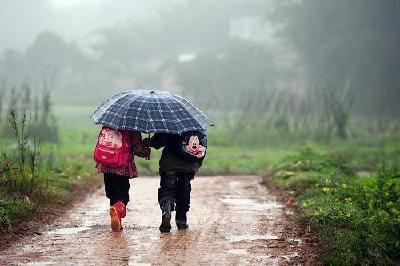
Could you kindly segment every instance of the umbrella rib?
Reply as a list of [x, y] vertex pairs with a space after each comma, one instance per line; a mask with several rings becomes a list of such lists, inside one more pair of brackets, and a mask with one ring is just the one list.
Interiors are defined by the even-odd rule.
[[[147, 112], [148, 120], [147, 119], [146, 126], [146, 133], [148, 133], [151, 131], [148, 128], [149, 122], [147, 122], [150, 121], [154, 129], [154, 123], [153, 125], [152, 119], [150, 113], [150, 104], [147, 104]], [[146, 99], [151, 98], [151, 95], [147, 95], [145, 99], [148, 100]]]
[[[141, 112], [138, 112], [138, 113], [135, 118], [135, 122], [134, 129], [137, 130], [138, 128], [138, 121], [139, 113]], [[145, 98], [141, 100], [141, 103], [139, 107], [141, 109], [137, 111], [139, 111], [142, 111], [144, 103], [145, 103], [146, 97], [146, 96], [143, 97]], [[139, 100], [140, 96], [136, 99]]]
[[129, 91], [126, 91], [116, 95], [110, 99], [109, 99], [106, 101], [101, 105], [97, 109], [93, 114], [91, 117], [96, 123], [97, 123], [99, 119], [103, 116], [110, 107], [113, 104], [120, 99], [124, 97], [128, 94], [129, 94]]
[[[119, 128], [117, 123], [114, 123], [115, 119], [117, 116], [120, 120], [120, 118], [119, 114], [121, 110], [125, 107], [125, 103], [121, 103], [119, 108], [117, 113], [116, 111], [115, 114], [110, 122], [110, 124], [111, 128], [113, 124], [115, 124], [115, 126], [116, 124], [115, 129], [121, 129]], [[120, 100], [127, 96], [129, 96], [129, 94], [119, 99]], [[129, 102], [130, 101], [125, 102], [128, 104]], [[122, 128], [124, 127], [123, 125]], [[122, 116], [121, 118], [123, 118]]]
[[[158, 111], [159, 111], [161, 117], [161, 121], [166, 129], [167, 133], [168, 132], [168, 128], [165, 122], [165, 120], [162, 113], [162, 109], [160, 103], [159, 99], [160, 100], [163, 100], [163, 98], [156, 97], [158, 107]], [[153, 123], [153, 128], [155, 131], [155, 127]], [[165, 104], [165, 101], [164, 102]]]
[[[164, 125], [164, 126], [166, 129], [166, 130], [168, 134], [170, 130], [167, 125], [166, 121], [164, 117], [164, 115], [161, 108], [161, 105], [159, 105], [159, 110], [161, 114], [162, 120], [161, 120]], [[168, 105], [165, 99], [167, 98], [160, 98], [160, 100], [162, 100], [165, 106], [169, 106]]]
[[[176, 123], [179, 123], [181, 126], [182, 131], [185, 128], [183, 124], [176, 114], [175, 113], [170, 107], [167, 103], [166, 103], [167, 108], [171, 111], [170, 112], [175, 118]], [[178, 130], [178, 134], [182, 133], [181, 132], [181, 130]], [[170, 99], [172, 99], [175, 103], [175, 98], [174, 100], [171, 96]]]
[[[193, 114], [189, 111], [185, 105], [186, 105], [190, 106], [188, 107], [189, 109], [192, 105], [188, 101], [184, 100], [185, 99], [181, 97], [178, 99], [174, 99], [176, 98], [172, 97], [172, 100], [181, 106], [182, 109], [183, 110], [189, 114], [189, 117], [181, 120], [185, 120], [190, 121], [191, 127], [191, 128], [183, 126], [183, 130], [185, 131], [190, 130], [196, 130], [197, 125], [194, 124], [196, 123], [202, 128], [204, 127], [195, 119], [196, 115], [191, 115]], [[195, 122], [195, 123], [192, 121], [192, 120], [196, 121]], [[193, 117], [193, 119], [192, 119], [191, 117]], [[180, 111], [182, 112], [184, 111]]]

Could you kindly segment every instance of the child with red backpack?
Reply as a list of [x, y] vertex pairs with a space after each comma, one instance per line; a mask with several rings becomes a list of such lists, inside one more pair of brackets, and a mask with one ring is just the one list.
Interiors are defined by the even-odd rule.
[[137, 170], [133, 159], [135, 155], [145, 158], [149, 158], [150, 154], [150, 149], [142, 139], [140, 132], [115, 130], [107, 127], [103, 127], [100, 132], [94, 153], [94, 158], [97, 163], [96, 166], [98, 172], [104, 174], [104, 180], [106, 196], [110, 201], [110, 206], [111, 227], [113, 231], [122, 231], [122, 225], [121, 218], [126, 217], [126, 206], [129, 201], [129, 190], [130, 188], [129, 179], [137, 177]]
[[187, 213], [190, 207], [190, 203], [191, 181], [201, 166], [206, 154], [207, 143], [205, 131], [191, 131], [180, 135], [161, 133], [155, 134], [150, 140], [150, 146], [157, 149], [164, 147], [162, 153], [159, 163], [160, 183], [160, 187], [158, 190], [158, 199], [162, 214], [162, 221], [159, 230], [163, 233], [170, 232], [171, 228], [170, 222], [173, 210], [176, 210], [175, 220], [178, 230], [184, 230], [188, 228], [187, 219]]

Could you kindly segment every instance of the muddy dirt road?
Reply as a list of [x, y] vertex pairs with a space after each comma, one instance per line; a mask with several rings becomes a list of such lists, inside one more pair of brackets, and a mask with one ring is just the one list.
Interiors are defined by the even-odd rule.
[[171, 233], [161, 234], [158, 229], [161, 215], [157, 203], [158, 178], [138, 178], [131, 181], [131, 201], [128, 207], [127, 217], [123, 221], [124, 230], [120, 233], [112, 233], [109, 226], [108, 202], [101, 189], [76, 205], [71, 210], [33, 237], [27, 237], [0, 254], [0, 265], [18, 264], [37, 265], [57, 264], [62, 265], [150, 265], [154, 264], [173, 265], [238, 265], [249, 264], [253, 265], [296, 264], [309, 263], [314, 264], [315, 256], [310, 255], [310, 242], [299, 236], [299, 232], [290, 217], [293, 213], [278, 203], [265, 187], [259, 184], [259, 178], [252, 176], [222, 176], [218, 177], [196, 177], [192, 184], [192, 207], [188, 217], [190, 228], [186, 231], [177, 231], [174, 225]]

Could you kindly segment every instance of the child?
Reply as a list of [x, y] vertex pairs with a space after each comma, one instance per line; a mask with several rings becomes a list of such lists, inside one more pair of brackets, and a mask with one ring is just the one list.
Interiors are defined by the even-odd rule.
[[[117, 232], [122, 230], [121, 218], [126, 217], [126, 206], [129, 201], [129, 191], [130, 187], [129, 180], [131, 178], [137, 177], [137, 170], [133, 159], [134, 155], [145, 158], [148, 158], [150, 154], [150, 149], [142, 139], [140, 132], [126, 131], [124, 133], [130, 140], [126, 142], [130, 145], [129, 150], [128, 161], [125, 165], [117, 167], [112, 167], [108, 165], [97, 163], [96, 166], [98, 172], [104, 174], [104, 180], [106, 196], [110, 199], [110, 208], [111, 226], [112, 230]], [[122, 141], [115, 137], [116, 134], [114, 130], [109, 130], [110, 133], [107, 132], [103, 135], [103, 139], [105, 139], [104, 135], [106, 135], [108, 146], [112, 145], [116, 145], [114, 142]], [[114, 135], [111, 137], [107, 137], [110, 135]], [[119, 147], [122, 145], [119, 143]], [[104, 128], [102, 130], [103, 133]]]
[[[160, 184], [158, 191], [158, 200], [162, 213], [162, 221], [159, 230], [163, 233], [170, 232], [171, 228], [170, 219], [171, 221], [171, 211], [176, 210], [176, 214], [175, 219], [178, 230], [184, 230], [188, 228], [187, 219], [187, 213], [190, 207], [190, 202], [191, 182], [201, 165], [205, 155], [205, 148], [206, 144], [205, 135], [199, 132], [191, 132], [187, 134], [179, 135], [160, 133], [156, 133], [150, 140], [150, 146], [157, 149], [164, 147], [159, 163], [159, 172], [161, 177]], [[187, 150], [195, 154], [196, 159], [192, 159], [193, 155], [185, 156], [181, 150]]]

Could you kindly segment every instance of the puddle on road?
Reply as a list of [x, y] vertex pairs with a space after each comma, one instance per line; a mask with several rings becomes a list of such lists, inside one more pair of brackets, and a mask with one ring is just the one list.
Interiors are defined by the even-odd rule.
[[244, 186], [242, 182], [238, 181], [231, 181], [229, 184], [229, 186], [231, 190], [235, 190], [239, 188], [243, 188], [243, 186]]
[[70, 218], [73, 222], [74, 221], [81, 223], [82, 226], [87, 227], [91, 227], [96, 224], [103, 221], [105, 217], [107, 217], [109, 208], [103, 208], [88, 207], [87, 209], [79, 208], [70, 213]]
[[265, 240], [276, 240], [280, 239], [278, 236], [270, 234], [261, 235], [255, 234], [247, 234], [245, 235], [237, 235], [228, 237], [229, 242], [235, 242], [246, 241]]
[[39, 261], [41, 262], [29, 262], [23, 265], [34, 266], [39, 265], [37, 266], [44, 265], [54, 265], [58, 263], [56, 262], [45, 262]]
[[252, 194], [248, 196], [248, 188], [252, 188], [251, 191], [260, 186], [256, 178], [250, 182], [246, 183], [239, 181], [229, 181], [230, 191], [237, 195], [226, 195], [219, 199], [223, 204], [228, 206], [232, 209], [239, 213], [259, 213], [285, 207], [283, 205], [277, 202], [273, 201], [265, 201], [258, 198], [253, 198], [254, 195]]
[[248, 251], [245, 249], [232, 249], [227, 251], [228, 254], [239, 255], [248, 255]]
[[224, 197], [220, 199], [224, 204], [230, 206], [231, 208], [241, 212], [260, 212], [284, 207], [283, 206], [283, 205], [277, 202], [259, 202], [253, 199], [247, 197], [241, 196], [234, 196], [228, 195], [230, 196], [224, 196]]
[[79, 233], [87, 230], [91, 228], [89, 227], [74, 227], [72, 228], [63, 228], [57, 229], [47, 232], [47, 234], [52, 235], [70, 235]]

